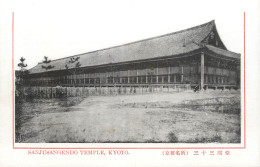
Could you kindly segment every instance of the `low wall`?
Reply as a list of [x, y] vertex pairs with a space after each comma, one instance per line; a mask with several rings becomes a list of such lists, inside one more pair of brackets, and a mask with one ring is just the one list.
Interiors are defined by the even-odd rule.
[[190, 85], [183, 85], [161, 86], [142, 86], [128, 87], [130, 86], [125, 87], [121, 86], [111, 87], [24, 87], [19, 90], [21, 94], [22, 93], [27, 96], [28, 95], [32, 97], [39, 98], [55, 98], [64, 97], [85, 96], [105, 96], [114, 95], [135, 94], [153, 93], [158, 92], [177, 92], [191, 89]]

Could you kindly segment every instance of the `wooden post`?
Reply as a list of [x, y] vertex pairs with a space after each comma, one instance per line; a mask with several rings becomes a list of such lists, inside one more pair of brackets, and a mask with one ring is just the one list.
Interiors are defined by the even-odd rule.
[[168, 67], [168, 83], [170, 83], [170, 76], [171, 78], [170, 73], [170, 67]]
[[137, 70], [136, 74], [137, 73], [136, 78], [136, 82], [138, 85], [139, 81], [138, 78], [139, 74], [138, 73], [138, 68]]
[[182, 65], [181, 70], [181, 83], [183, 83], [183, 81], [184, 77], [183, 79], [184, 72], [183, 68], [184, 68]]
[[204, 86], [204, 52], [201, 52], [201, 86], [200, 84], [201, 88], [202, 90]]
[[156, 73], [156, 83], [158, 83], [158, 66], [157, 64]]
[[108, 84], [108, 72], [105, 73], [105, 79], [106, 77], [105, 83]]
[[86, 74], [83, 74], [83, 84], [85, 87], [86, 81], [85, 83]]

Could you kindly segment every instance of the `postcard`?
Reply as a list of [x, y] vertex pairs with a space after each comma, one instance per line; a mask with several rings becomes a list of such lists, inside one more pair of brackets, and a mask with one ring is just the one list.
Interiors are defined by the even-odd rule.
[[259, 25], [259, 1], [208, 1], [204, 0], [194, 1], [148, 0], [121, 1], [117, 0], [103, 1], [28, 1], [3, 1], [0, 14], [1, 26], [0, 54], [2, 59], [0, 73], [1, 105], [0, 166], [259, 166], [259, 115], [258, 109], [259, 90], [258, 86], [259, 78]]

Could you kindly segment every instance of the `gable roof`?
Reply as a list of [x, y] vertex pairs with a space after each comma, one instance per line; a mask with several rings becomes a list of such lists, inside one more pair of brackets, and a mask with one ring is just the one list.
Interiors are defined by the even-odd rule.
[[[172, 56], [191, 52], [200, 49], [200, 46], [195, 43], [200, 43], [214, 30], [216, 31], [214, 20], [207, 23], [194, 27], [180, 31], [159, 36], [134, 42], [126, 44], [113, 47], [90, 52], [51, 61], [48, 65], [55, 66], [52, 68], [47, 70], [42, 68], [43, 63], [39, 63], [36, 66], [29, 70], [31, 74], [34, 73], [39, 73], [66, 69], [65, 67], [66, 63], [68, 65], [71, 57], [80, 57], [79, 60], [81, 67], [85, 67], [117, 63], [157, 58], [168, 56]], [[69, 68], [73, 68], [71, 65]]]

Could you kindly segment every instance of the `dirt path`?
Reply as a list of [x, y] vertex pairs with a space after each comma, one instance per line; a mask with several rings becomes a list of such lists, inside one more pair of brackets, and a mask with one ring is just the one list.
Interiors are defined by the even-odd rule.
[[218, 97], [227, 98], [237, 97], [238, 93], [209, 92], [204, 93], [182, 92], [184, 93], [166, 94], [127, 95], [108, 97], [88, 97], [78, 105], [71, 107], [66, 107], [66, 113], [57, 105], [51, 109], [51, 112], [46, 112], [46, 108], [42, 107], [38, 114], [21, 126], [21, 131], [24, 136], [23, 142], [106, 142], [220, 142], [229, 143], [240, 142], [240, 114], [227, 114], [219, 112], [212, 112], [212, 106], [210, 110], [205, 108], [194, 111], [190, 109], [185, 109], [173, 106], [181, 103], [186, 100], [195, 100], [218, 98]]

